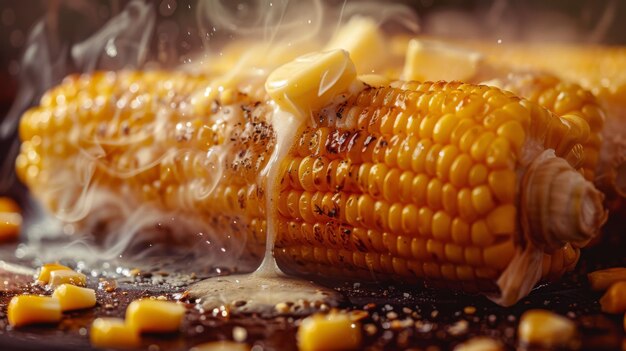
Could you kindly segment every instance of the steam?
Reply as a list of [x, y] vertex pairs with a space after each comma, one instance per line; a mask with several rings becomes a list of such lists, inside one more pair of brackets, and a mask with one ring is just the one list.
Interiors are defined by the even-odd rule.
[[[180, 149], [166, 150], [141, 147], [150, 139], [155, 144], [177, 132], [184, 139], [188, 129], [187, 120], [173, 120], [170, 106], [156, 102], [152, 107], [156, 115], [154, 123], [142, 132], [124, 139], [94, 137], [88, 140], [80, 140], [80, 156], [73, 160], [51, 160], [58, 172], [41, 196], [46, 203], [56, 203], [54, 218], [42, 215], [32, 219], [25, 232], [29, 243], [20, 248], [21, 255], [36, 255], [48, 260], [58, 259], [65, 254], [85, 261], [110, 260], [132, 253], [137, 258], [176, 250], [169, 242], [177, 242], [181, 251], [200, 259], [201, 265], [238, 265], [246, 243], [217, 230], [214, 225], [194, 215], [194, 203], [211, 195], [225, 175], [224, 170], [230, 149], [226, 147], [216, 147], [205, 150]], [[448, 12], [437, 13], [422, 23], [412, 9], [402, 4], [385, 2], [345, 1], [332, 4], [328, 1], [257, 0], [240, 3], [224, 0], [198, 1], [195, 11], [195, 20], [202, 44], [189, 63], [177, 68], [212, 75], [214, 84], [197, 93], [206, 97], [219, 91], [223, 82], [233, 82], [241, 88], [246, 84], [253, 90], [263, 82], [266, 75], [287, 56], [321, 49], [340, 27], [355, 16], [372, 17], [385, 31], [415, 33], [427, 28], [435, 33], [451, 27], [451, 23], [466, 23], [464, 27], [455, 26], [453, 31], [479, 35], [485, 32], [485, 27], [467, 14]], [[16, 101], [0, 129], [0, 139], [13, 141], [8, 163], [2, 165], [2, 172], [13, 168], [13, 160], [19, 148], [16, 132], [20, 115], [30, 106], [34, 105], [46, 89], [60, 82], [63, 77], [74, 72], [89, 72], [96, 69], [115, 70], [144, 67], [155, 53], [150, 50], [156, 23], [155, 8], [151, 2], [134, 0], [89, 38], [73, 44], [64, 39], [53, 22], [41, 20], [30, 34], [19, 78], [21, 85]], [[175, 174], [182, 179], [190, 179], [174, 200], [181, 207], [175, 212], [162, 211], [160, 205], [126, 196], [127, 184], [112, 192], [94, 177], [97, 169], [121, 180], [129, 180], [165, 163], [171, 166]], [[224, 72], [215, 71], [213, 66], [225, 52], [224, 48], [235, 41], [250, 43]], [[512, 10], [505, 1], [494, 1], [488, 12], [487, 26], [499, 26]], [[136, 162], [125, 168], [107, 162], [109, 150], [125, 146]], [[235, 109], [228, 113], [216, 114], [211, 122], [228, 127], [236, 123], [241, 111]], [[596, 38], [603, 35], [612, 20], [611, 13], [608, 9], [593, 32]], [[145, 104], [140, 98], [130, 94], [117, 98], [121, 107]], [[197, 174], [181, 165], [182, 158], [200, 165], [204, 172]], [[70, 242], [50, 243], [56, 234], [56, 239], [71, 235]], [[0, 181], [5, 188], [13, 183], [6, 175]], [[616, 1], [612, 1], [607, 8], [615, 8]], [[81, 169], [77, 179], [74, 169]]]

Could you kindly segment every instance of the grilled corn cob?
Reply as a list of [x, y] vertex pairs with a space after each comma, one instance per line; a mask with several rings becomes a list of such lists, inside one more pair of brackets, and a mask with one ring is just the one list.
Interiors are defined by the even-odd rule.
[[[124, 195], [124, 201], [136, 204], [146, 203], [200, 218], [207, 226], [239, 240], [246, 240], [251, 251], [263, 247], [268, 220], [275, 221], [276, 235], [274, 254], [281, 268], [290, 273], [315, 274], [322, 272], [368, 278], [424, 279], [469, 290], [500, 291], [496, 301], [510, 305], [526, 294], [541, 277], [557, 276], [576, 264], [580, 247], [596, 235], [605, 218], [601, 194], [579, 172], [580, 162], [569, 163], [570, 155], [586, 143], [591, 129], [584, 119], [574, 116], [558, 117], [538, 105], [497, 88], [461, 83], [396, 83], [382, 88], [367, 87], [357, 94], [340, 94], [327, 106], [311, 111], [312, 118], [295, 135], [286, 158], [278, 164], [278, 189], [268, 189], [265, 169], [276, 143], [273, 121], [275, 103], [260, 91], [225, 90], [215, 94], [207, 77], [163, 72], [119, 72], [70, 77], [43, 97], [41, 105], [25, 113], [21, 124], [22, 152], [17, 161], [17, 173], [50, 210], [58, 213], [93, 187]], [[76, 187], [69, 197], [60, 197], [56, 190], [70, 179], [82, 178], [90, 185]]]

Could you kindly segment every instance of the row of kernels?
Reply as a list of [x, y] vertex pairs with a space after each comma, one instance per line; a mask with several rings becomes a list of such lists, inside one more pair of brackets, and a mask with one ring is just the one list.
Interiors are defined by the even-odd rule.
[[307, 262], [316, 263], [326, 266], [340, 265], [344, 267], [352, 267], [378, 273], [387, 274], [391, 273], [409, 277], [420, 277], [432, 279], [440, 279], [470, 281], [477, 278], [489, 280], [496, 279], [502, 270], [495, 267], [474, 267], [464, 264], [457, 264], [433, 261], [422, 261], [393, 256], [386, 253], [364, 252], [352, 252], [345, 250], [337, 250], [329, 248], [302, 246], [290, 246], [280, 250], [280, 253], [288, 255], [290, 262]]
[[506, 267], [515, 253], [516, 247], [514, 241], [510, 239], [482, 248], [475, 246], [462, 246], [430, 239], [412, 238], [384, 233], [362, 230], [358, 228], [350, 229], [330, 225], [298, 223], [292, 222], [286, 223], [280, 222], [277, 247], [286, 247], [294, 245], [307, 245], [332, 249], [366, 252], [388, 253], [395, 257], [428, 261], [448, 262], [476, 267], [487, 266], [501, 271]]

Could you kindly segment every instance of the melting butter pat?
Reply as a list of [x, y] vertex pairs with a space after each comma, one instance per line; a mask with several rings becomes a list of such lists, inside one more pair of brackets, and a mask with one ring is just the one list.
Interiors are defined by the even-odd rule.
[[90, 341], [93, 346], [101, 348], [133, 348], [139, 346], [140, 342], [140, 337], [136, 330], [128, 326], [122, 319], [116, 318], [96, 318], [92, 324], [90, 332]]
[[272, 99], [284, 110], [303, 118], [308, 117], [311, 112], [320, 109], [329, 103], [338, 95], [347, 91], [357, 81], [355, 67], [347, 52], [343, 50], [333, 50], [333, 51], [314, 53], [302, 56], [274, 70], [269, 76], [265, 84], [266, 90]]
[[146, 299], [142, 299], [131, 302], [126, 311], [126, 321], [129, 326], [140, 332], [161, 332], [165, 333], [178, 331], [186, 309], [183, 305], [169, 301]]
[[49, 286], [53, 288], [57, 287], [63, 284], [70, 284], [80, 286], [86, 286], [86, 277], [84, 274], [71, 270], [56, 270], [51, 272], [50, 273]]
[[379, 65], [385, 60], [385, 56], [388, 51], [386, 48], [384, 36], [379, 29], [378, 25], [373, 19], [359, 16], [354, 16], [350, 21], [340, 28], [336, 34], [327, 45], [324, 50], [342, 49], [348, 51], [351, 59], [354, 63], [358, 72], [362, 74], [368, 74], [374, 72]]
[[68, 311], [89, 308], [96, 306], [96, 298], [95, 291], [92, 289], [80, 287], [69, 284], [62, 284], [55, 289], [51, 297], [58, 298], [62, 311]]
[[353, 321], [351, 317], [344, 313], [332, 312], [328, 314], [316, 314], [303, 320], [298, 330], [297, 335], [298, 346], [300, 350], [306, 351], [323, 350], [349, 350], [358, 348], [362, 338], [359, 324]]
[[455, 80], [466, 81], [472, 78], [477, 74], [482, 57], [479, 53], [454, 47], [443, 43], [411, 39], [408, 45], [402, 78], [405, 80], [428, 81], [437, 81], [441, 80], [450, 81]]
[[56, 323], [60, 321], [62, 315], [59, 300], [55, 298], [46, 296], [28, 295], [20, 295], [12, 298], [9, 303], [7, 309], [7, 315], [10, 326], [19, 327], [32, 324], [51, 323]]
[[44, 285], [48, 283], [49, 283], [50, 279], [51, 272], [61, 270], [65, 270], [72, 271], [72, 269], [66, 266], [56, 263], [47, 263], [42, 266], [39, 273], [37, 280], [38, 283]]

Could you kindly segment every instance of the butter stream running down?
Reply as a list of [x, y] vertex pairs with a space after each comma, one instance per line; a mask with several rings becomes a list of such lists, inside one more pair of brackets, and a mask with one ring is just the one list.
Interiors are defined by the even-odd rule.
[[[230, 77], [220, 85], [202, 75], [155, 72], [97, 73], [91, 76], [72, 77], [43, 97], [41, 106], [26, 113], [19, 131], [24, 142], [17, 164], [18, 174], [50, 210], [71, 222], [83, 221], [96, 201], [93, 194], [122, 194], [129, 207], [146, 205], [194, 218], [211, 241], [231, 237], [224, 245], [242, 245], [265, 259], [254, 274], [214, 278], [197, 284], [191, 291], [209, 307], [244, 301], [248, 311], [282, 302], [326, 300], [333, 292], [283, 275], [275, 262], [288, 273], [357, 279], [395, 279], [408, 283], [422, 279], [457, 288], [490, 293], [496, 301], [509, 306], [527, 294], [540, 278], [560, 275], [577, 263], [579, 248], [596, 235], [605, 218], [601, 194], [579, 172], [578, 152], [589, 135], [585, 119], [558, 117], [538, 105], [495, 88], [458, 83], [385, 82], [385, 77], [366, 79], [380, 87], [365, 86], [357, 77], [358, 71], [344, 50], [332, 50], [301, 57], [275, 70], [267, 77]], [[83, 179], [86, 184], [67, 188], [67, 179]]]

